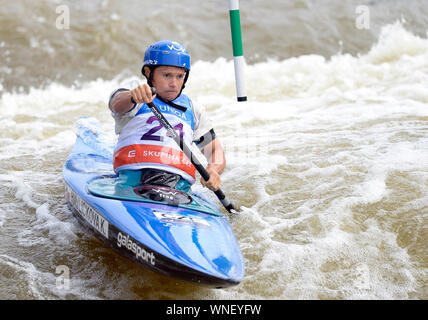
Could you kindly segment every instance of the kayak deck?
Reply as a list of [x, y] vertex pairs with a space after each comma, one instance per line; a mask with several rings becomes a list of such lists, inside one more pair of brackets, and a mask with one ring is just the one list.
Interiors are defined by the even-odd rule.
[[212, 205], [206, 201], [193, 197], [178, 190], [155, 186], [134, 186], [124, 183], [120, 177], [116, 176], [101, 176], [95, 178], [89, 182], [87, 187], [89, 192], [96, 196], [116, 199], [121, 200], [126, 200], [140, 202], [164, 204], [184, 208], [191, 210], [203, 212], [216, 216], [222, 216], [221, 210], [214, 210]]

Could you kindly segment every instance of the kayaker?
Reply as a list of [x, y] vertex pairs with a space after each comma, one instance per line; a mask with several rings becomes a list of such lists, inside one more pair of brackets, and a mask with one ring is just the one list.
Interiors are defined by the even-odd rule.
[[[114, 155], [113, 164], [115, 171], [120, 174], [139, 174], [138, 179], [141, 184], [161, 185], [187, 192], [195, 181], [195, 168], [162, 126], [158, 119], [153, 114], [146, 104], [153, 101], [174, 128], [179, 131], [184, 142], [190, 146], [193, 141], [199, 148], [207, 159], [208, 163], [206, 169], [210, 175], [210, 181], [200, 180], [202, 185], [214, 191], [220, 188], [221, 184], [220, 176], [224, 170], [226, 162], [223, 148], [203, 107], [193, 103], [189, 97], [182, 93], [190, 71], [190, 56], [187, 50], [180, 44], [174, 41], [159, 41], [149, 46], [145, 53], [141, 72], [147, 78], [147, 83], [143, 83], [132, 89], [120, 88], [114, 91], [111, 95], [108, 104], [115, 122], [115, 131], [119, 136]], [[157, 94], [152, 97], [151, 86], [156, 89]]]

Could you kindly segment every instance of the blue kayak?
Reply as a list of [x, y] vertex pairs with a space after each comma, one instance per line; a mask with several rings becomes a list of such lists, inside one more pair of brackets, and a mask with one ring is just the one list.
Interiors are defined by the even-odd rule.
[[66, 200], [78, 220], [91, 228], [99, 238], [126, 257], [143, 266], [154, 271], [168, 276], [201, 284], [220, 288], [239, 284], [244, 275], [244, 260], [237, 241], [227, 218], [221, 211], [218, 205], [206, 199], [201, 194], [154, 186], [138, 185], [138, 181], [131, 175], [116, 175], [113, 170], [112, 161], [114, 142], [101, 130], [98, 122], [93, 118], [81, 118], [76, 123], [75, 129], [77, 136], [75, 144], [63, 167]]

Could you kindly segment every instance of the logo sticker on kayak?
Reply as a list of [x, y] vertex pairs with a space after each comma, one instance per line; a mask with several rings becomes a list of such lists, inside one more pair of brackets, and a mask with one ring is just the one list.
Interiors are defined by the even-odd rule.
[[154, 267], [155, 263], [155, 255], [151, 252], [147, 251], [143, 248], [138, 245], [137, 241], [136, 241], [128, 235], [127, 234], [123, 235], [120, 231], [117, 237], [117, 241], [116, 245], [120, 248], [123, 247], [134, 253], [137, 260], [140, 259], [153, 265]]
[[209, 227], [209, 223], [205, 220], [194, 216], [189, 216], [181, 215], [165, 211], [161, 211], [159, 210], [155, 211], [155, 209], [153, 212], [160, 222], [168, 223], [193, 225], [196, 226], [202, 226]]
[[93, 227], [105, 237], [108, 239], [109, 224], [107, 220], [99, 214], [90, 206], [67, 185], [66, 184], [65, 191], [66, 199], [83, 218]]

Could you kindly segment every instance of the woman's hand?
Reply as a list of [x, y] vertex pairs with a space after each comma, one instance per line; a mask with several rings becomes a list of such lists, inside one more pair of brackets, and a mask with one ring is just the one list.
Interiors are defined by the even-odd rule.
[[152, 95], [152, 91], [149, 85], [145, 83], [129, 91], [133, 99], [136, 103], [148, 103], [152, 102], [156, 95]]
[[208, 188], [213, 191], [220, 189], [221, 185], [221, 179], [219, 174], [212, 166], [208, 165], [206, 169], [210, 176], [210, 180], [206, 181], [201, 177], [200, 181], [203, 186]]

